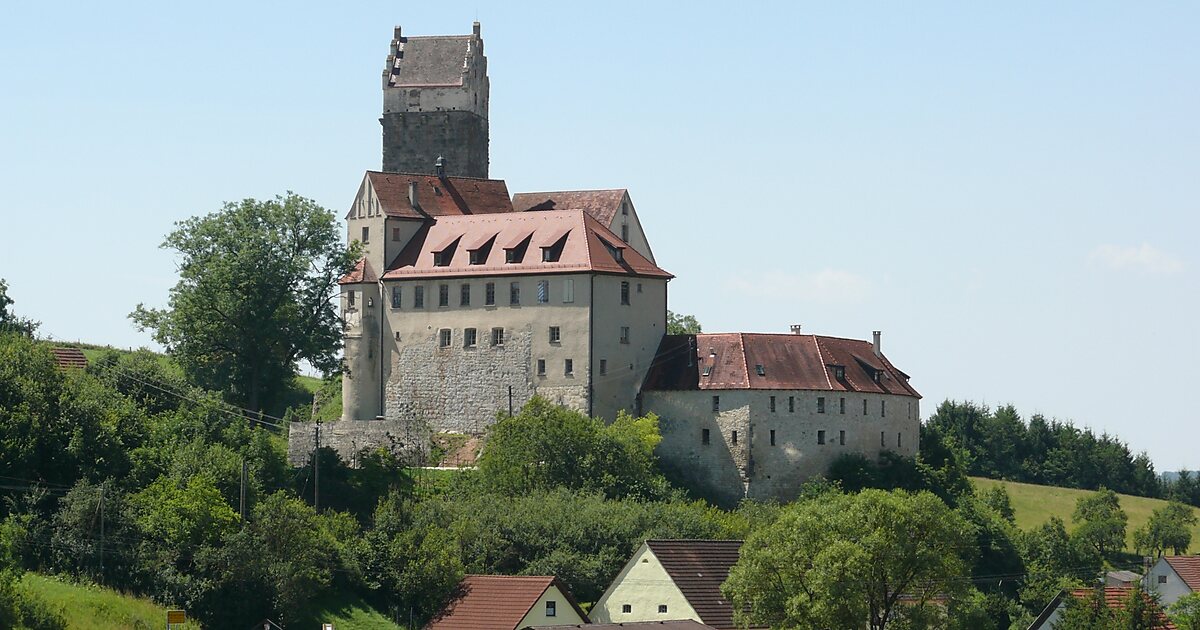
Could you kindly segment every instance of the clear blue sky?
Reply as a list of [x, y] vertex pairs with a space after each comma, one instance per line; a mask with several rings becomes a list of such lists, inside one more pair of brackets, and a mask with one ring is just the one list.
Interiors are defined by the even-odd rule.
[[20, 313], [42, 321], [44, 335], [126, 346], [150, 344], [125, 318], [138, 302], [161, 306], [175, 278], [173, 258], [157, 246], [176, 220], [217, 209], [222, 201], [296, 191], [340, 212], [349, 205], [364, 170], [380, 167], [380, 75], [394, 23], [413, 35], [467, 33], [474, 19], [482, 21], [492, 85], [492, 173], [515, 191], [628, 187], [661, 265], [679, 276], [670, 285], [671, 308], [698, 316], [708, 331], [786, 331], [793, 322], [812, 332], [868, 339], [882, 328], [884, 349], [921, 392], [926, 416], [945, 397], [1006, 404], [1110, 432], [1150, 454], [1160, 469], [1199, 468], [1200, 416], [1195, 396], [1200, 354], [1196, 238], [1200, 200], [1200, 7], [1191, 3], [672, 3], [454, 3], [25, 3], [9, 4], [0, 25], [0, 270]]

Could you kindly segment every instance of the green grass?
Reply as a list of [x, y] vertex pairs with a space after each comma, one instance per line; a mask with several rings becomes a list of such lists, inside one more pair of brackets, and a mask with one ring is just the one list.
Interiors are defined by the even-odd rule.
[[[1078, 499], [1091, 493], [1090, 491], [995, 480], [973, 477], [972, 481], [977, 489], [982, 491], [997, 485], [1003, 485], [1011, 498], [1018, 528], [1027, 530], [1042, 524], [1052, 516], [1057, 516], [1063, 520], [1069, 532], [1074, 529], [1071, 517]], [[1119, 494], [1120, 505], [1128, 517], [1126, 542], [1128, 549], [1132, 551], [1132, 532], [1147, 522], [1152, 512], [1166, 505], [1163, 500]], [[1200, 525], [1192, 527], [1192, 544], [1189, 551], [1193, 553], [1200, 552]]]
[[[36, 594], [65, 615], [69, 630], [151, 629], [164, 628], [167, 609], [147, 599], [124, 594], [108, 589], [92, 585], [83, 585], [27, 572], [21, 582], [21, 588]], [[183, 627], [189, 630], [199, 630], [200, 626], [192, 621]]]
[[402, 630], [402, 627], [393, 623], [382, 613], [374, 609], [358, 598], [338, 595], [325, 597], [313, 602], [311, 611], [304, 614], [293, 622], [288, 624], [288, 627], [302, 628], [320, 628], [322, 623], [332, 623], [337, 630]]

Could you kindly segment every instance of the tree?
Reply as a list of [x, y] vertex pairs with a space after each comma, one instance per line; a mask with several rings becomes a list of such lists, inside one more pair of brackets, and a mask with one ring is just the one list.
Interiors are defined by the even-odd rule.
[[1103, 589], [1093, 589], [1084, 597], [1066, 596], [1066, 609], [1053, 627], [1057, 630], [1160, 630], [1168, 627], [1162, 610], [1153, 595], [1135, 587], [1117, 606], [1108, 606]]
[[357, 251], [341, 244], [334, 215], [310, 200], [291, 193], [265, 202], [252, 199], [225, 204], [221, 211], [180, 222], [162, 245], [181, 254], [180, 280], [171, 291], [168, 309], [147, 309], [141, 303], [129, 317], [142, 329], [152, 329], [156, 340], [170, 352], [192, 383], [226, 393], [233, 402], [255, 411], [274, 408], [295, 376], [297, 361], [305, 360], [326, 373], [336, 369], [341, 335], [340, 319], [330, 299], [339, 278], [352, 267]]
[[1145, 552], [1160, 558], [1168, 549], [1179, 555], [1186, 553], [1191, 543], [1191, 528], [1196, 525], [1198, 520], [1193, 508], [1176, 501], [1170, 501], [1167, 505], [1154, 511], [1148, 521], [1133, 533], [1134, 547], [1140, 552]]
[[722, 590], [743, 623], [775, 627], [850, 628], [868, 626], [873, 630], [883, 630], [895, 621], [903, 608], [906, 616], [916, 614], [913, 609], [929, 610], [934, 595], [946, 596], [953, 602], [967, 594], [968, 559], [975, 552], [971, 525], [933, 494], [866, 490], [856, 495], [828, 495], [790, 505], [780, 519], [749, 536]]
[[1168, 610], [1170, 619], [1174, 622], [1179, 630], [1200, 630], [1200, 593], [1192, 593], [1178, 599]]
[[1125, 547], [1127, 516], [1120, 506], [1116, 493], [1102, 487], [1096, 493], [1079, 498], [1072, 519], [1076, 526], [1075, 537], [1096, 551], [1102, 559]]
[[696, 334], [702, 332], [702, 326], [695, 316], [678, 314], [668, 310], [667, 313], [667, 334]]
[[38, 322], [17, 316], [8, 309], [14, 302], [7, 294], [8, 286], [4, 279], [0, 279], [0, 334], [7, 332], [15, 332], [31, 338], [39, 325]]

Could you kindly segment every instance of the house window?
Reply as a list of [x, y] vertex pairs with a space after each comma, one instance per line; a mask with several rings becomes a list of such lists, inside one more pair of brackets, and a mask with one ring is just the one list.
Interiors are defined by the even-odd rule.
[[464, 347], [470, 348], [477, 346], [477, 330], [474, 328], [466, 328], [464, 331]]
[[845, 370], [844, 366], [834, 366], [834, 376], [835, 380], [840, 380], [838, 381], [844, 380], [845, 376]]
[[825, 432], [824, 430], [818, 430], [817, 435], [817, 443], [820, 445], [824, 445], [826, 441]]
[[554, 343], [560, 343], [561, 339], [560, 326], [550, 326], [549, 329], [549, 342], [553, 344]]
[[776, 432], [773, 428], [769, 432], [770, 445], [775, 447], [776, 443]]
[[543, 280], [538, 282], [537, 287], [537, 302], [540, 304], [548, 303], [549, 299], [548, 295], [549, 291], [549, 281]]
[[630, 305], [630, 291], [629, 282], [622, 280], [620, 289], [621, 291], [621, 305]]
[[516, 263], [520, 262], [520, 255], [517, 249], [507, 249], [506, 247], [505, 252], [506, 263]]
[[441, 267], [449, 266], [453, 256], [453, 250], [444, 250], [439, 252], [434, 252], [434, 266]]
[[556, 601], [552, 600], [548, 600], [546, 603], [546, 608], [545, 617], [556, 617]]
[[415, 286], [414, 289], [413, 304], [414, 308], [419, 309], [424, 309], [424, 286]]
[[720, 412], [720, 395], [712, 395], [712, 412]]
[[846, 412], [846, 400], [843, 396], [840, 399], [840, 413], [844, 415]]
[[563, 303], [573, 303], [574, 299], [574, 279], [568, 278], [563, 280]]
[[886, 401], [881, 399], [880, 404], [880, 413], [881, 417], [885, 417], [886, 415], [886, 406], [885, 408]]
[[487, 250], [481, 249], [476, 250], [471, 250], [469, 253], [469, 264], [474, 265], [481, 265], [486, 263]]
[[1167, 581], [1167, 576], [1165, 575], [1161, 575], [1157, 576], [1157, 582], [1160, 584], [1165, 584]]
[[772, 395], [769, 398], [769, 409], [772, 413], [776, 412], [776, 397]]
[[607, 359], [600, 359], [599, 364], [599, 373], [604, 376], [607, 372]]
[[491, 346], [500, 346], [504, 344], [505, 335], [504, 334], [504, 328], [493, 328], [491, 332]]
[[620, 343], [625, 344], [630, 344], [630, 328], [627, 326], [621, 326], [620, 329]]
[[640, 294], [643, 293], [643, 284], [639, 281], [636, 285], [636, 292]]
[[392, 241], [401, 241], [400, 232], [400, 228], [396, 227], [392, 227]]
[[885, 432], [881, 431], [880, 436], [880, 447], [882, 448], [886, 447], [885, 440]]
[[512, 282], [510, 285], [510, 305], [520, 305], [520, 286], [519, 282]]
[[348, 300], [348, 304], [350, 308], [354, 308], [356, 304], [356, 300], [355, 291], [349, 291], [347, 294]]
[[795, 400], [794, 396], [788, 396], [788, 409], [789, 413], [794, 413], [795, 409]]
[[629, 214], [628, 209], [628, 205], [624, 203], [622, 203], [622, 215], [626, 215], [627, 216]]
[[632, 608], [630, 604], [623, 604], [622, 607], [622, 613], [631, 613]]
[[440, 347], [445, 348], [449, 347], [451, 343], [451, 329], [441, 329], [439, 332], [439, 343]]
[[449, 299], [449, 286], [446, 284], [440, 284], [439, 287], [439, 307], [448, 307]]
[[897, 448], [901, 448], [902, 446], [902, 433], [897, 432]]
[[485, 286], [485, 305], [495, 305], [495, 282], [488, 282]]
[[817, 413], [821, 414], [825, 414], [825, 397], [818, 397], [817, 402]]
[[844, 430], [840, 430], [839, 433], [839, 445], [844, 446], [846, 442], [846, 433]]
[[710, 430], [706, 428], [702, 430], [702, 444], [706, 445], [710, 444]]
[[465, 283], [460, 286], [460, 306], [470, 306], [470, 299], [471, 295], [470, 284]]
[[712, 370], [712, 366], [705, 366], [703, 369], [702, 376], [707, 377], [711, 375]]
[[661, 614], [666, 614], [668, 611], [668, 606], [664, 604], [660, 604], [658, 607], [658, 612]]
[[573, 375], [573, 359], [564, 359], [564, 375], [569, 376]]
[[863, 414], [864, 416], [868, 415], [868, 402], [865, 398], [863, 401]]
[[738, 443], [738, 435], [736, 430], [735, 430], [731, 432], [731, 443], [735, 445]]
[[391, 308], [396, 309], [401, 308], [401, 286], [393, 286], [391, 290]]
[[362, 235], [361, 242], [365, 244], [369, 242], [369, 227], [365, 226], [360, 230]]
[[622, 224], [621, 229], [621, 237], [623, 241], [628, 242], [629, 238], [629, 229], [627, 224]]
[[538, 359], [536, 364], [537, 368], [537, 376], [545, 376], [546, 372], [546, 364], [545, 359]]

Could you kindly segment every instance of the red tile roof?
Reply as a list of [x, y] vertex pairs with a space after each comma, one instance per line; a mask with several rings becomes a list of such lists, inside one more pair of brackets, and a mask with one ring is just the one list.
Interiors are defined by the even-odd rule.
[[1200, 591], [1200, 556], [1165, 556], [1164, 559], [1168, 564], [1180, 577], [1183, 582], [1194, 592]]
[[88, 361], [86, 357], [80, 349], [72, 347], [56, 347], [50, 349], [54, 355], [56, 364], [59, 368], [68, 369], [86, 369], [88, 365]]
[[[1125, 609], [1125, 602], [1136, 588], [1130, 587], [1103, 587], [1105, 606], [1111, 609], [1121, 610]], [[1095, 589], [1083, 588], [1070, 591], [1071, 596], [1083, 600], [1087, 600], [1093, 596]], [[1159, 609], [1157, 615], [1158, 620], [1165, 625], [1159, 626], [1165, 630], [1176, 630], [1176, 626], [1169, 620], [1163, 611]], [[1143, 596], [1149, 598], [1144, 592]]]
[[364, 258], [359, 260], [351, 271], [339, 279], [339, 284], [378, 283], [378, 277], [367, 260]]
[[621, 208], [621, 204], [627, 193], [626, 188], [605, 190], [561, 191], [549, 192], [518, 193], [513, 196], [512, 203], [514, 210], [520, 212], [534, 210], [583, 210], [605, 225], [611, 225], [614, 218]]
[[700, 618], [703, 623], [721, 630], [731, 630], [736, 628], [733, 619], [733, 607], [720, 593], [720, 585], [727, 579], [730, 569], [738, 560], [742, 540], [646, 540], [647, 545]]
[[[719, 334], [669, 335], [664, 337], [647, 377], [645, 390], [691, 390], [764, 389], [844, 391], [920, 396], [908, 383], [908, 377], [883, 356], [876, 356], [871, 342], [817, 335], [742, 333], [717, 333]], [[843, 378], [837, 379], [838, 367], [843, 368]], [[763, 366], [763, 374], [758, 374], [758, 365]]]
[[[379, 199], [382, 211], [389, 217], [420, 219], [432, 217], [477, 214], [505, 213], [513, 211], [505, 181], [459, 177], [439, 178], [435, 175], [367, 171], [366, 176]], [[411, 205], [409, 195], [409, 183], [417, 183], [417, 209]], [[346, 216], [347, 220], [354, 217], [355, 211], [352, 207]]]
[[583, 624], [548, 626], [530, 626], [526, 629], [537, 630], [566, 630], [575, 628], [587, 630], [617, 630], [621, 629], [644, 630], [716, 630], [712, 627], [693, 620], [664, 620], [662, 621], [628, 622], [593, 624]]
[[582, 619], [586, 620], [587, 616], [579, 607], [563, 583], [553, 576], [521, 576], [469, 575], [460, 583], [457, 594], [427, 626], [425, 630], [517, 630], [525, 617], [550, 586], [555, 586], [562, 592], [568, 603]]
[[[416, 277], [457, 277], [578, 272], [593, 272], [664, 278], [673, 277], [623, 242], [606, 227], [583, 211], [547, 211], [543, 212], [495, 214], [468, 216], [443, 216], [423, 226], [414, 236], [384, 274], [385, 279]], [[528, 244], [520, 263], [507, 263], [505, 249], [518, 246], [527, 240]], [[542, 249], [556, 245], [565, 234], [566, 238], [557, 261], [544, 262]], [[492, 243], [481, 264], [471, 264], [469, 247], [484, 245]], [[435, 253], [444, 250], [452, 257], [446, 266], [435, 266]], [[621, 260], [616, 257], [619, 248]]]

